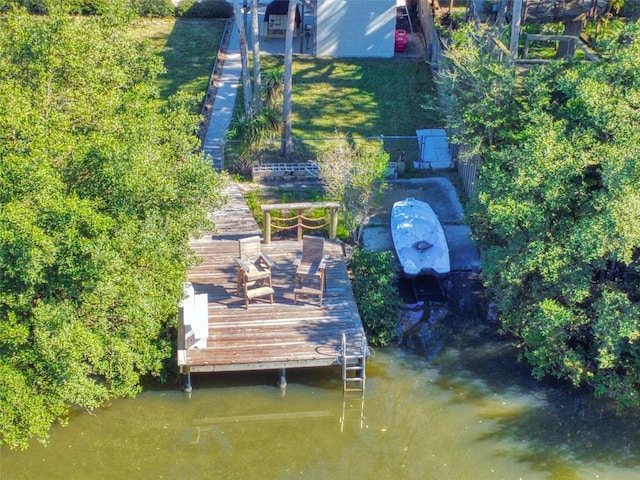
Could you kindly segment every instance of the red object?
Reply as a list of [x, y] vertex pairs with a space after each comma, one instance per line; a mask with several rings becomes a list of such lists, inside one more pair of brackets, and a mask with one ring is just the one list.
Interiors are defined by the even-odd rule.
[[408, 39], [406, 30], [396, 30], [395, 33], [395, 51], [398, 52], [403, 52], [405, 51]]

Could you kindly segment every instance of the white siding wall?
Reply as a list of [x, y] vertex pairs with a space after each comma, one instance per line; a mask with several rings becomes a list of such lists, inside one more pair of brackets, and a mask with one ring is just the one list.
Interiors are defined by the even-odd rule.
[[396, 16], [396, 7], [395, 0], [317, 0], [316, 35], [316, 52], [317, 56], [342, 57], [360, 57], [391, 58], [394, 54], [394, 47]]

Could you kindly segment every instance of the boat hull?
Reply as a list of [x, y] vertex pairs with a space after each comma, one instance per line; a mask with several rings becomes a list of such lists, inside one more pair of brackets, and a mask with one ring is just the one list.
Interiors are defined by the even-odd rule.
[[446, 277], [450, 271], [450, 263], [449, 250], [444, 231], [434, 211], [428, 203], [409, 197], [394, 204], [391, 213], [391, 226], [392, 238], [397, 257], [401, 265], [405, 277], [410, 278], [428, 275], [438, 278]]

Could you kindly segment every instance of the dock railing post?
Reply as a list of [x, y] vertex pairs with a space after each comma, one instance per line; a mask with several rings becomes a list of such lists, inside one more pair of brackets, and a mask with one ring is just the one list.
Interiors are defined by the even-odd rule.
[[338, 209], [335, 207], [331, 207], [330, 210], [330, 218], [329, 235], [329, 239], [334, 241], [337, 235], [338, 217], [337, 213]]
[[265, 210], [264, 213], [264, 243], [266, 244], [270, 244], [271, 240], [271, 215], [269, 210]]
[[[296, 229], [297, 242], [301, 242], [304, 234], [305, 229], [315, 230], [321, 228], [329, 230], [329, 239], [333, 241], [337, 238], [338, 222], [338, 214], [340, 203], [331, 201], [333, 202], [302, 202], [269, 204], [261, 205], [261, 210], [263, 213], [263, 223], [264, 243], [267, 244], [271, 243], [272, 229], [281, 230]], [[306, 210], [323, 209], [321, 217], [305, 218], [304, 214]], [[271, 211], [287, 212], [286, 218], [273, 217]], [[308, 225], [305, 224], [305, 220], [310, 220], [315, 223]], [[295, 211], [297, 216], [292, 217], [289, 213]], [[281, 225], [280, 221], [289, 222], [285, 225]], [[272, 225], [271, 221], [275, 219], [275, 223]], [[324, 223], [318, 224], [319, 220]]]

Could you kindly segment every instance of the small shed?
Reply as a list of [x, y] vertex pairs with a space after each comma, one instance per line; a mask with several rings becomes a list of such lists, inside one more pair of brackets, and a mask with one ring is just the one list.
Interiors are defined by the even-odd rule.
[[[268, 4], [265, 11], [264, 20], [263, 36], [267, 38], [284, 38], [286, 34], [289, 0], [274, 0]], [[300, 30], [302, 20], [299, 7], [296, 5], [295, 19], [296, 27], [295, 35], [297, 36]]]

